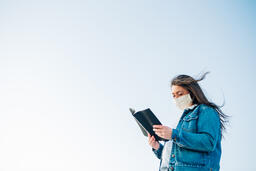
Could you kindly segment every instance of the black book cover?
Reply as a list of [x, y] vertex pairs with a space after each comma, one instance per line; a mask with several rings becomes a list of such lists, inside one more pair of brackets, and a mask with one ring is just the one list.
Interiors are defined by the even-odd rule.
[[135, 112], [135, 110], [130, 108], [130, 110], [132, 114], [139, 126], [144, 135], [147, 136], [147, 132], [155, 137], [156, 141], [169, 141], [166, 139], [162, 138], [155, 134], [155, 132], [153, 130], [153, 125], [162, 125], [160, 121], [158, 119], [150, 109], [151, 108], [146, 109], [141, 111]]

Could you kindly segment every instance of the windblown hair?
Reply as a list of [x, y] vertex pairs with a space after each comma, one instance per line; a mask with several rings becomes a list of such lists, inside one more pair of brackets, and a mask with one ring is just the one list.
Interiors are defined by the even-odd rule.
[[180, 86], [184, 88], [189, 91], [191, 97], [193, 101], [192, 103], [195, 104], [204, 104], [209, 106], [215, 109], [218, 113], [220, 118], [221, 128], [221, 134], [223, 138], [223, 131], [227, 129], [226, 128], [225, 126], [228, 121], [229, 116], [223, 113], [221, 109], [220, 108], [224, 106], [224, 102], [221, 106], [219, 106], [212, 102], [208, 101], [208, 100], [205, 95], [198, 83], [200, 81], [204, 79], [205, 77], [209, 72], [205, 72], [199, 79], [194, 79], [193, 77], [186, 75], [179, 75], [172, 79], [171, 83], [171, 87], [173, 85]]

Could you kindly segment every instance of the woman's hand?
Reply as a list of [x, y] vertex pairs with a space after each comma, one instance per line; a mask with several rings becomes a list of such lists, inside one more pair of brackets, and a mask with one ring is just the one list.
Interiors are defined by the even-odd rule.
[[160, 145], [158, 141], [156, 141], [154, 136], [151, 136], [148, 132], [148, 141], [150, 146], [156, 150], [158, 149]]
[[158, 134], [158, 136], [163, 138], [166, 139], [170, 140], [172, 137], [172, 128], [167, 127], [169, 126], [157, 125], [153, 125], [153, 132], [154, 130], [157, 136]]

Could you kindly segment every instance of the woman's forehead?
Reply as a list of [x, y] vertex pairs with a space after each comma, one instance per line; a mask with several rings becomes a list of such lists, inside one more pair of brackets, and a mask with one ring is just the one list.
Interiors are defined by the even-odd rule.
[[174, 85], [171, 87], [172, 93], [176, 93], [180, 91], [183, 92], [185, 91], [186, 93], [186, 89], [181, 86]]

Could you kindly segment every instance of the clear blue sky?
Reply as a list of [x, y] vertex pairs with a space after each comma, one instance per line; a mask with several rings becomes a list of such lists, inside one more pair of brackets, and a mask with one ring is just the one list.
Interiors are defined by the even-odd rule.
[[196, 77], [202, 72], [207, 71], [211, 72], [200, 84], [210, 100], [218, 104], [226, 103], [222, 111], [233, 116], [222, 144], [221, 171], [255, 170], [254, 158], [256, 151], [255, 124], [256, 118], [254, 110], [255, 105], [256, 63], [256, 22], [256, 1], [174, 1], [170, 0], [154, 1], [149, 0], [110, 1], [100, 0], [96, 1], [68, 0], [61, 1], [53, 0], [38, 1], [28, 0], [21, 1], [3, 0], [0, 4], [0, 170], [11, 171], [81, 171], [87, 170], [124, 171], [139, 170], [158, 171], [159, 161], [153, 154], [146, 138], [142, 134], [128, 110], [130, 106], [138, 110], [150, 107], [164, 125], [173, 127], [181, 113], [174, 105], [170, 93], [170, 80], [178, 74], [186, 74]]

